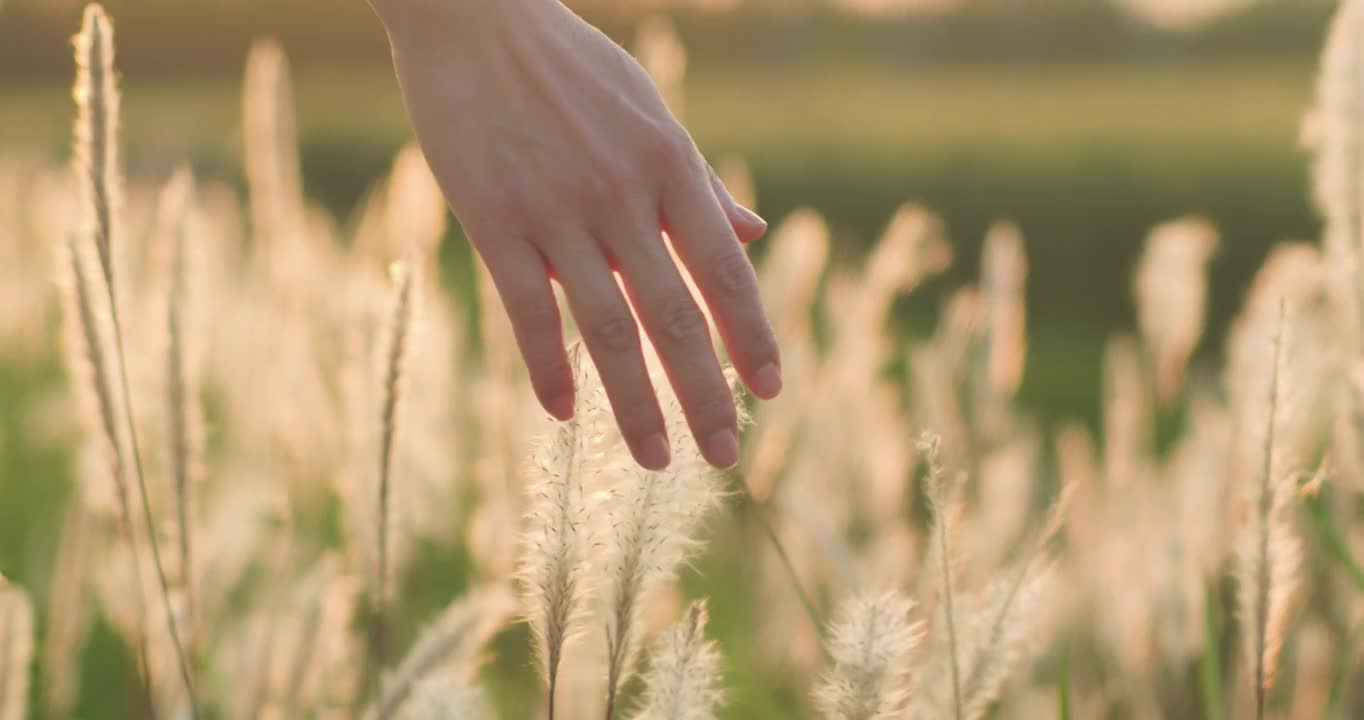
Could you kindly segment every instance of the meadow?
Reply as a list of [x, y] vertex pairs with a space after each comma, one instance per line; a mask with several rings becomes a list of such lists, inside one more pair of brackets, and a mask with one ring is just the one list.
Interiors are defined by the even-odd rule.
[[[721, 475], [704, 468], [678, 427], [674, 468], [651, 474], [631, 467], [585, 360], [577, 419], [557, 425], [536, 410], [495, 295], [450, 222], [385, 74], [290, 69], [285, 47], [264, 40], [251, 49], [244, 85], [114, 76], [111, 28], [97, 10], [84, 16], [77, 139], [69, 90], [42, 83], [9, 85], [0, 164], [0, 717], [761, 718], [1352, 718], [1364, 713], [1364, 575], [1360, 253], [1355, 154], [1364, 120], [1352, 91], [1364, 75], [1364, 5], [1344, 3], [1321, 67], [1296, 59], [1178, 64], [1164, 72], [1129, 64], [913, 67], [813, 66], [798, 76], [773, 68], [654, 70], [725, 178], [774, 222], [757, 253], [761, 286], [785, 350], [788, 393], [751, 411], [741, 467]], [[640, 49], [680, 42], [664, 25]]]

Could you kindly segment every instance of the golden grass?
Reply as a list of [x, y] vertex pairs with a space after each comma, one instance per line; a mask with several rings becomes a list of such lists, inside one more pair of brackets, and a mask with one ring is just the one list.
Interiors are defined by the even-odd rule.
[[[1108, 344], [1101, 442], [1075, 424], [1049, 436], [1015, 401], [1027, 359], [1026, 229], [1002, 222], [989, 231], [978, 282], [945, 295], [934, 333], [898, 349], [887, 331], [895, 301], [949, 267], [953, 247], [931, 211], [907, 203], [862, 265], [829, 267], [828, 228], [812, 210], [777, 223], [759, 280], [784, 348], [787, 395], [757, 409], [737, 476], [720, 476], [702, 462], [672, 397], [663, 396], [676, 461], [666, 472], [643, 472], [631, 464], [588, 361], [575, 357], [579, 404], [573, 421], [557, 425], [538, 412], [486, 276], [474, 292], [449, 293], [435, 259], [444, 225], [439, 196], [415, 149], [403, 150], [385, 187], [368, 198], [360, 220], [345, 230], [303, 198], [286, 61], [280, 47], [263, 43], [251, 58], [243, 123], [249, 197], [179, 174], [164, 191], [130, 183], [120, 204], [115, 103], [98, 101], [114, 87], [84, 70], [81, 195], [66, 174], [0, 158], [0, 181], [29, 197], [0, 218], [20, 241], [0, 242], [0, 263], [35, 308], [65, 308], [73, 393], [21, 411], [36, 428], [51, 414], [80, 429], [55, 433], [79, 461], [46, 604], [7, 582], [0, 586], [0, 719], [25, 718], [34, 647], [41, 647], [40, 706], [59, 716], [75, 707], [81, 644], [96, 616], [109, 622], [137, 666], [109, 670], [140, 684], [130, 716], [401, 718], [498, 716], [509, 700], [492, 694], [488, 661], [504, 665], [516, 617], [528, 625], [543, 677], [521, 677], [515, 693], [529, 717], [705, 720], [749, 716], [726, 679], [722, 645], [708, 639], [709, 593], [744, 602], [710, 624], [726, 630], [723, 647], [811, 695], [800, 707], [825, 718], [1037, 718], [1063, 707], [1074, 717], [1158, 717], [1200, 702], [1208, 715], [1312, 717], [1358, 712], [1356, 555], [1364, 548], [1353, 506], [1364, 494], [1357, 294], [1353, 285], [1364, 165], [1351, 162], [1358, 108], [1323, 83], [1320, 194], [1332, 243], [1281, 245], [1265, 262], [1230, 334], [1225, 366], [1189, 369], [1205, 308], [1207, 258], [1216, 230], [1193, 218], [1155, 228], [1133, 279], [1139, 331]], [[717, 523], [744, 572], [723, 588], [688, 567]], [[674, 35], [655, 23], [643, 35], [658, 68], [686, 66]], [[1331, 551], [1303, 541], [1298, 479], [1313, 467], [1308, 515]], [[1026, 112], [944, 132], [1036, 132]], [[425, 547], [462, 548], [472, 569], [434, 568], [418, 561]], [[1336, 33], [1326, 76], [1351, 74], [1351, 34]], [[826, 119], [853, 117], [868, 88], [844, 87]], [[435, 582], [453, 588], [429, 614], [407, 596]], [[1183, 417], [1168, 448], [1156, 440], [1161, 412]], [[112, 38], [93, 9], [84, 53]], [[64, 227], [62, 209], [85, 207], [89, 227]], [[1038, 98], [992, 97], [1045, 115]], [[1209, 589], [1235, 578], [1236, 604]], [[1193, 663], [1206, 668], [1198, 691], [1186, 688]], [[44, 279], [55, 270], [69, 280], [60, 294]], [[44, 330], [5, 321], [18, 338]], [[1136, 127], [1152, 110], [1123, 113]], [[861, 131], [892, 133], [863, 117]]]

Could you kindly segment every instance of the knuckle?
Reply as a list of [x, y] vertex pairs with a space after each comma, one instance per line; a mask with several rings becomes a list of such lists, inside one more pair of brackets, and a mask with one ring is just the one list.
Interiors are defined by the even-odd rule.
[[696, 339], [709, 329], [703, 314], [690, 297], [681, 296], [667, 300], [663, 306], [660, 317], [663, 332], [668, 339], [675, 341], [686, 341]]
[[523, 210], [527, 207], [524, 190], [518, 183], [500, 182], [488, 185], [475, 197], [480, 214], [488, 218], [489, 223], [497, 225], [506, 224], [523, 214]]
[[595, 172], [586, 174], [577, 182], [576, 191], [578, 201], [585, 207], [592, 210], [602, 210], [616, 206], [637, 192], [642, 185], [639, 175], [620, 165], [615, 163], [602, 166]]
[[618, 353], [628, 352], [636, 349], [639, 342], [638, 334], [633, 319], [623, 315], [611, 315], [594, 321], [587, 325], [584, 332], [588, 342], [607, 352]]
[[538, 334], [556, 328], [560, 321], [557, 305], [548, 299], [539, 297], [532, 297], [519, 299], [511, 309], [519, 322], [523, 324], [528, 332]]
[[747, 256], [737, 250], [727, 251], [711, 263], [711, 272], [719, 289], [732, 296], [747, 295], [754, 291], [756, 287], [756, 278], [750, 262]]
[[694, 146], [691, 139], [686, 132], [677, 127], [657, 127], [648, 132], [644, 141], [644, 152], [647, 159], [654, 167], [671, 171], [690, 167], [695, 153]]

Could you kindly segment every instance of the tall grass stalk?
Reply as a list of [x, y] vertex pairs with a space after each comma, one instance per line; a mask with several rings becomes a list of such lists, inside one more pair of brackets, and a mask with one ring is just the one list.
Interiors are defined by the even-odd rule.
[[199, 449], [198, 435], [199, 421], [194, 389], [189, 373], [185, 333], [187, 293], [186, 242], [188, 230], [187, 223], [193, 196], [193, 180], [187, 169], [182, 168], [174, 176], [162, 196], [163, 210], [166, 289], [165, 320], [167, 339], [165, 359], [165, 389], [166, 428], [170, 474], [174, 496], [180, 575], [189, 645], [193, 645], [195, 619], [192, 554], [193, 516], [191, 478], [197, 469]]
[[472, 590], [446, 608], [438, 618], [420, 634], [418, 640], [384, 684], [384, 692], [364, 713], [365, 720], [390, 720], [400, 716], [404, 706], [423, 682], [441, 676], [471, 680], [479, 650], [503, 625], [515, 609], [515, 599], [504, 585], [494, 584]]
[[408, 355], [413, 317], [413, 269], [402, 265], [395, 265], [396, 296], [389, 323], [387, 345], [385, 349], [380, 423], [379, 466], [378, 470], [377, 559], [374, 623], [374, 660], [376, 679], [381, 677], [382, 669], [387, 665], [389, 650], [389, 599], [388, 595], [391, 476], [399, 408], [403, 387], [405, 359]]
[[105, 295], [112, 324], [123, 404], [123, 418], [132, 455], [142, 514], [160, 589], [166, 624], [188, 700], [190, 717], [195, 717], [194, 687], [192, 673], [180, 634], [154, 523], [133, 414], [122, 328], [116, 297], [112, 261], [114, 238], [114, 212], [120, 184], [115, 140], [119, 97], [114, 79], [112, 27], [101, 6], [93, 3], [86, 6], [82, 29], [76, 40], [77, 81], [74, 94], [79, 108], [76, 149], [78, 177], [82, 178], [103, 274]]
[[69, 316], [75, 324], [70, 331], [70, 362], [74, 370], [85, 377], [87, 388], [108, 455], [109, 467], [117, 500], [119, 531], [128, 546], [134, 580], [131, 590], [136, 617], [133, 630], [136, 656], [146, 702], [152, 707], [150, 668], [148, 655], [147, 604], [142, 579], [141, 557], [137, 550], [136, 522], [122, 439], [115, 407], [117, 401], [111, 379], [104, 338], [95, 307], [94, 293], [78, 241], [71, 235], [65, 247], [68, 277], [65, 286]]
[[949, 541], [948, 515], [949, 489], [941, 459], [941, 438], [931, 433], [925, 433], [920, 440], [920, 448], [925, 453], [928, 464], [928, 498], [933, 514], [934, 533], [940, 565], [941, 600], [948, 636], [948, 652], [951, 675], [954, 718], [962, 720], [963, 716], [961, 671], [959, 665], [959, 651], [953, 593], [952, 565]]
[[[969, 624], [971, 630], [963, 639], [963, 644], [958, 650], [964, 670], [960, 694], [964, 718], [980, 718], [999, 694], [1010, 670], [1025, 643], [1027, 634], [1033, 623], [1027, 612], [1026, 603], [1038, 594], [1050, 570], [1046, 555], [1049, 546], [1063, 526], [1073, 490], [1071, 486], [1065, 486], [1057, 497], [1036, 539], [1030, 544], [1012, 577], [1006, 581], [994, 583], [987, 593], [982, 609], [972, 615]], [[1036, 571], [1039, 561], [1043, 563], [1041, 569]]]
[[1261, 461], [1253, 497], [1252, 515], [1241, 540], [1239, 590], [1242, 630], [1252, 666], [1257, 720], [1264, 720], [1266, 693], [1273, 680], [1287, 620], [1289, 601], [1296, 582], [1294, 575], [1298, 550], [1296, 541], [1289, 533], [1283, 514], [1289, 494], [1289, 482], [1279, 477], [1277, 432], [1283, 401], [1284, 342], [1287, 324], [1285, 304], [1280, 302], [1278, 328], [1274, 338], [1269, 383]]

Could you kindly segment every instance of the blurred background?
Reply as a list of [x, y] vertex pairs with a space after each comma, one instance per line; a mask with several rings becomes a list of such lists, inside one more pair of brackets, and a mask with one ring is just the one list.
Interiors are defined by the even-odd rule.
[[[824, 216], [832, 232], [831, 265], [860, 264], [904, 201], [915, 202], [941, 215], [953, 246], [953, 266], [895, 304], [895, 331], [904, 338], [929, 334], [952, 290], [976, 281], [986, 229], [1001, 219], [1016, 222], [1027, 252], [1027, 361], [1017, 404], [1038, 423], [1037, 447], [1064, 420], [1100, 426], [1104, 344], [1113, 333], [1136, 328], [1131, 274], [1152, 227], [1191, 214], [1207, 217], [1222, 236], [1210, 266], [1208, 325], [1192, 373], [1219, 362], [1227, 327], [1269, 249], [1284, 240], [1312, 240], [1320, 234], [1303, 137], [1325, 29], [1337, 3], [1324, 0], [569, 0], [569, 4], [629, 49], [652, 17], [667, 16], [686, 50], [679, 109], [703, 151], [719, 167], [738, 157], [751, 169], [757, 209], [775, 224], [804, 207]], [[305, 194], [350, 227], [411, 136], [391, 71], [382, 29], [364, 0], [107, 0], [117, 31], [117, 65], [122, 75], [123, 157], [132, 185], [158, 186], [187, 158], [204, 186], [222, 180], [245, 194], [241, 87], [248, 50], [259, 37], [278, 38], [290, 61]], [[71, 36], [80, 25], [82, 3], [71, 0], [0, 0], [0, 157], [59, 164], [69, 158], [73, 113]], [[69, 459], [65, 449], [26, 442], [24, 409], [64, 382], [57, 366], [23, 366], [25, 353], [0, 349], [0, 570], [35, 587], [52, 564]], [[711, 580], [687, 574], [689, 595], [713, 595], [715, 631], [734, 660], [735, 717], [790, 717], [805, 691], [781, 672], [754, 680], [744, 645], [770, 611], [743, 596], [763, 540], [743, 524], [725, 531], [698, 565]], [[424, 547], [411, 572], [410, 629], [466, 587], [473, 563], [464, 548]], [[78, 716], [96, 718], [118, 713], [129, 690], [109, 668], [131, 666], [111, 628], [100, 623], [80, 660], [87, 686]], [[524, 630], [497, 646], [504, 663], [491, 686], [506, 708], [528, 704]], [[467, 245], [445, 242], [445, 276], [457, 298], [476, 295]], [[1185, 422], [1182, 409], [1160, 408], [1157, 446], [1165, 453]], [[1189, 708], [1196, 694], [1183, 691], [1164, 708]]]
[[[912, 199], [942, 214], [958, 254], [952, 271], [900, 309], [908, 330], [934, 316], [943, 290], [975, 276], [984, 230], [996, 219], [1016, 220], [1025, 235], [1032, 275], [1028, 284], [1031, 343], [1021, 402], [1044, 418], [1097, 416], [1101, 344], [1109, 331], [1133, 326], [1130, 269], [1151, 226], [1191, 212], [1208, 216], [1224, 234], [1212, 268], [1208, 349], [1214, 351], [1251, 275], [1272, 243], [1317, 235], [1299, 126], [1313, 94], [1315, 61], [1333, 2], [1310, 0], [581, 0], [569, 3], [629, 48], [642, 18], [662, 11], [672, 18], [688, 51], [684, 119], [711, 161], [739, 155], [751, 164], [760, 212], [776, 221], [800, 206], [823, 212], [834, 231], [834, 263], [855, 257], [877, 237], [899, 204]], [[204, 177], [241, 181], [240, 85], [247, 49], [257, 36], [278, 37], [293, 65], [306, 193], [345, 219], [410, 135], [388, 63], [383, 31], [362, 0], [110, 0], [107, 8], [118, 21], [118, 63], [124, 76], [126, 161], [132, 178], [164, 178], [183, 157]], [[80, 3], [63, 0], [7, 0], [0, 9], [0, 152], [67, 156], [72, 117], [70, 36], [78, 24]]]

